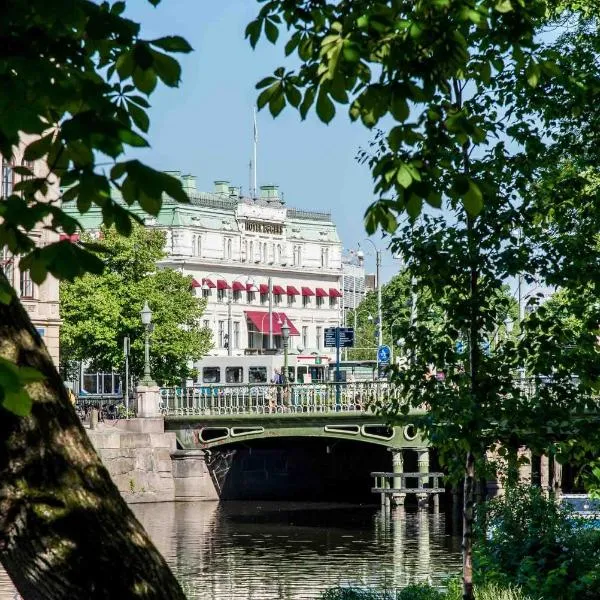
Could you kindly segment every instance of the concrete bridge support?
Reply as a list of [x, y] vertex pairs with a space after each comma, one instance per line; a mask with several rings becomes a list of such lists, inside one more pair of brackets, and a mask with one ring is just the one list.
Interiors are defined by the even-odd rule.
[[[389, 450], [392, 452], [392, 463], [393, 467], [392, 471], [395, 473], [404, 473], [404, 461], [403, 450], [400, 448], [393, 448]], [[395, 494], [393, 497], [393, 503], [397, 506], [404, 506], [406, 494]], [[393, 488], [402, 488], [402, 478], [394, 478], [393, 483]]]
[[[421, 448], [417, 450], [417, 464], [419, 473], [429, 473], [429, 448]], [[427, 506], [428, 498], [427, 494], [419, 494], [417, 498], [418, 502], [419, 508], [426, 508]], [[439, 508], [439, 499], [436, 494], [436, 499]], [[426, 478], [423, 482], [426, 483]]]
[[175, 450], [171, 455], [173, 468], [174, 490], [174, 500], [179, 501], [218, 500], [219, 496], [214, 482], [211, 477], [206, 464], [205, 455], [204, 451], [200, 450], [189, 450], [185, 451]]

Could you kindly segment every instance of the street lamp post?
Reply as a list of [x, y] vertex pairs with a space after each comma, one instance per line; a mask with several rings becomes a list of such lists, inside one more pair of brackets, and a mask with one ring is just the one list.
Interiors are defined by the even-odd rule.
[[145, 328], [145, 351], [144, 374], [141, 383], [147, 387], [153, 387], [157, 385], [151, 377], [150, 364], [150, 357], [149, 348], [150, 344], [149, 337], [153, 327], [151, 323], [152, 317], [152, 312], [148, 305], [147, 299], [140, 313], [142, 323]]
[[288, 381], [288, 349], [290, 332], [290, 328], [286, 320], [281, 327], [281, 331], [283, 343], [284, 355], [284, 362], [283, 383], [287, 385]]

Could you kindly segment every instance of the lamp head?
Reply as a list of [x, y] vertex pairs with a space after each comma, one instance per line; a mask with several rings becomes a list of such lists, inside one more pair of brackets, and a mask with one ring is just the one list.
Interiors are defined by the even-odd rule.
[[280, 327], [282, 335], [284, 341], [288, 341], [290, 334], [290, 328], [286, 320]]
[[146, 299], [143, 309], [140, 312], [142, 324], [147, 327], [151, 322], [152, 318], [152, 312], [148, 305], [148, 303]]

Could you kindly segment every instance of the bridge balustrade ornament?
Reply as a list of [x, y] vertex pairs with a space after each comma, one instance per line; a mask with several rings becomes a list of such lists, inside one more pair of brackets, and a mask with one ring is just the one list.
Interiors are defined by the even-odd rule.
[[278, 385], [274, 384], [244, 385], [202, 385], [186, 388], [161, 388], [160, 412], [167, 416], [179, 416], [256, 415], [312, 414], [361, 413], [372, 413], [377, 403], [398, 398], [399, 390], [386, 382], [351, 382], [345, 383], [301, 384]]

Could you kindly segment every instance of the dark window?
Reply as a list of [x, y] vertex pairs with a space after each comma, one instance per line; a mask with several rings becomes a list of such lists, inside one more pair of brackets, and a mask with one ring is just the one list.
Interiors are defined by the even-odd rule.
[[220, 383], [220, 367], [204, 367], [202, 375], [203, 381], [205, 383]]
[[249, 367], [248, 374], [249, 383], [267, 383], [267, 371], [266, 367]]
[[20, 271], [20, 293], [21, 297], [26, 298], [33, 298], [34, 294], [34, 290], [33, 283], [31, 279], [29, 271]]
[[226, 383], [242, 383], [243, 379], [243, 367], [226, 367]]
[[14, 172], [12, 163], [3, 158], [2, 160], [1, 187], [0, 196], [5, 198], [9, 196], [13, 193], [14, 181]]

